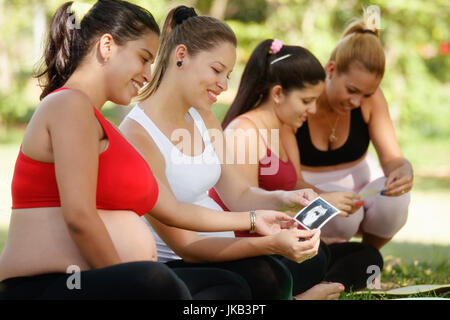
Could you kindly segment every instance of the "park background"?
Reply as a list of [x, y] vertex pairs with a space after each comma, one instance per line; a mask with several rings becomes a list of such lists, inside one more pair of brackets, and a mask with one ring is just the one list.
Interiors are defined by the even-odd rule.
[[[277, 37], [287, 44], [304, 46], [314, 53], [324, 66], [346, 26], [352, 18], [361, 16], [365, 6], [378, 5], [381, 13], [381, 38], [387, 58], [386, 71], [381, 87], [387, 99], [391, 115], [403, 153], [411, 162], [415, 171], [415, 181], [407, 224], [382, 251], [385, 261], [382, 282], [388, 287], [394, 287], [425, 283], [450, 283], [450, 56], [450, 2], [443, 0], [426, 1], [422, 0], [386, 0], [370, 1], [344, 0], [201, 0], [179, 1], [157, 0], [130, 0], [151, 11], [161, 26], [169, 9], [179, 4], [195, 7], [198, 13], [211, 15], [226, 21], [238, 37], [237, 62], [229, 83], [229, 90], [219, 96], [219, 102], [212, 107], [218, 118], [222, 118], [235, 95], [244, 66], [252, 51], [261, 40]], [[26, 125], [39, 101], [40, 89], [33, 74], [38, 69], [48, 24], [53, 13], [65, 1], [55, 0], [0, 0], [0, 252], [6, 240], [10, 215], [11, 199], [10, 187], [15, 161]], [[130, 108], [109, 103], [101, 112], [115, 124], [119, 123]]]

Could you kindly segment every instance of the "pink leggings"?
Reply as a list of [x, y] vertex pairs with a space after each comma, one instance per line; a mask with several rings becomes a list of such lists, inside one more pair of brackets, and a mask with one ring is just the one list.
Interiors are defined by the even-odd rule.
[[[322, 235], [326, 237], [336, 237], [343, 238], [348, 240], [356, 234], [360, 228], [363, 232], [386, 239], [391, 238], [403, 227], [407, 219], [410, 200], [410, 192], [403, 195], [395, 197], [391, 197], [378, 195], [371, 196], [365, 199], [365, 204], [353, 214], [348, 217], [337, 216], [328, 222], [322, 229]], [[368, 153], [364, 160], [352, 167], [345, 169], [326, 172], [318, 172], [302, 171], [304, 180], [320, 189], [328, 192], [341, 191], [360, 193], [361, 191], [375, 189], [380, 190], [384, 189], [386, 178], [383, 172], [374, 156]]]

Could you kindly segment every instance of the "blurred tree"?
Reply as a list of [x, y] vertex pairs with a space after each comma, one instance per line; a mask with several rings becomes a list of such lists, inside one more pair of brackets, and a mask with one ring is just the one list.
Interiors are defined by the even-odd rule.
[[[301, 45], [311, 50], [323, 64], [327, 63], [329, 56], [351, 18], [362, 16], [362, 8], [374, 4], [381, 8], [381, 39], [385, 48], [387, 60], [386, 73], [381, 86], [388, 100], [392, 114], [401, 137], [424, 136], [450, 136], [450, 110], [449, 105], [450, 57], [441, 47], [450, 40], [450, 3], [446, 0], [437, 0], [425, 2], [421, 0], [382, 0], [366, 1], [350, 0], [346, 1], [330, 0], [191, 0], [185, 1], [163, 0], [130, 0], [151, 11], [161, 25], [169, 9], [181, 4], [196, 7], [198, 14], [209, 14], [226, 20], [235, 32], [238, 39], [238, 61], [232, 76], [226, 103], [230, 102], [238, 85], [243, 67], [256, 45], [264, 39], [277, 37], [288, 44]], [[42, 51], [42, 29], [44, 22], [48, 25], [51, 15], [65, 0], [0, 0], [0, 123], [10, 123], [27, 120], [38, 101], [40, 90], [35, 80], [31, 76], [37, 61], [36, 51]]]
[[212, 5], [210, 11], [210, 15], [219, 19], [222, 20], [225, 18], [226, 9], [227, 9], [228, 0], [214, 0], [213, 2], [212, 0]]

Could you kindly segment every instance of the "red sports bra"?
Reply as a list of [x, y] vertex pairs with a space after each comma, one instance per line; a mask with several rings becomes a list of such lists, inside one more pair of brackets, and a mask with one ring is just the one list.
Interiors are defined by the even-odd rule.
[[[269, 149], [264, 138], [261, 136], [266, 148], [266, 156], [258, 162], [258, 184], [259, 188], [270, 191], [277, 190], [281, 190], [290, 191], [295, 189], [297, 178], [297, 174], [294, 166], [290, 159], [285, 162], [280, 159]], [[221, 206], [224, 211], [230, 211], [223, 202], [214, 188], [209, 190], [208, 195]], [[255, 233], [250, 234], [246, 231], [235, 231], [235, 235], [238, 237], [243, 237], [260, 236]], [[245, 117], [245, 118], [250, 120], [249, 118]]]
[[[134, 148], [101, 114], [94, 106], [95, 114], [109, 141], [108, 148], [99, 155], [96, 203], [97, 209], [114, 210], [131, 210], [142, 216], [151, 210], [156, 202], [158, 195], [158, 184], [148, 164]], [[29, 158], [20, 150], [16, 161], [12, 184], [12, 209], [44, 207], [61, 207], [55, 172], [54, 163], [46, 163]], [[61, 88], [53, 92], [62, 90], [68, 88]]]
[[266, 148], [266, 156], [259, 161], [258, 168], [258, 177], [259, 187], [265, 190], [271, 191], [278, 190], [284, 190], [289, 191], [294, 190], [297, 182], [297, 173], [293, 164], [289, 158], [286, 162], [283, 161], [275, 154], [268, 147], [263, 137]]

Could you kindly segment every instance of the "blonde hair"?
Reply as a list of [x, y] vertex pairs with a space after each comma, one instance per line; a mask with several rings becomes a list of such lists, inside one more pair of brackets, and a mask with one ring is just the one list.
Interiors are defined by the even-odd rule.
[[385, 69], [385, 54], [379, 38], [379, 31], [375, 26], [369, 15], [365, 14], [364, 18], [356, 20], [348, 26], [344, 32], [342, 37], [333, 51], [329, 61], [335, 61], [337, 72], [342, 73], [348, 72], [352, 64], [358, 63], [368, 71], [380, 77], [383, 77]]
[[162, 32], [160, 44], [155, 62], [154, 71], [150, 83], [146, 86], [138, 97], [140, 101], [144, 100], [154, 93], [158, 88], [168, 67], [171, 54], [178, 44], [183, 44], [187, 47], [188, 53], [192, 56], [203, 50], [208, 50], [212, 49], [220, 43], [225, 42], [229, 42], [237, 47], [237, 40], [233, 31], [227, 24], [215, 18], [208, 16], [198, 16], [193, 8], [189, 8], [185, 6], [178, 6], [170, 11], [165, 21]]

